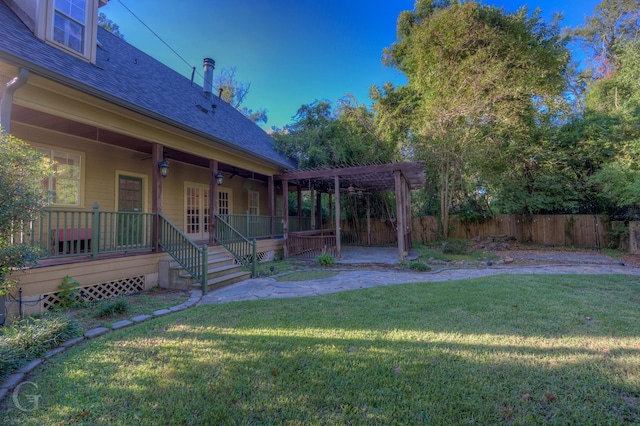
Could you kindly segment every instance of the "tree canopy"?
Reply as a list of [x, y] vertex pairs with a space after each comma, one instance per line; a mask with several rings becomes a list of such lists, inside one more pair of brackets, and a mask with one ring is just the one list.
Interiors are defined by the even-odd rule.
[[402, 12], [398, 20], [397, 41], [385, 51], [383, 62], [404, 72], [408, 81], [406, 87], [398, 88], [388, 85], [373, 91], [380, 122], [397, 136], [399, 132], [407, 132], [416, 156], [427, 161], [434, 172], [443, 236], [447, 235], [449, 211], [453, 208], [485, 196], [492, 183], [502, 179], [505, 171], [512, 168], [511, 146], [526, 142], [530, 132], [547, 99], [559, 96], [564, 89], [564, 76], [569, 56], [556, 25], [543, 23], [536, 11], [530, 17], [525, 8], [511, 15], [501, 9], [472, 2], [418, 0], [413, 11]]

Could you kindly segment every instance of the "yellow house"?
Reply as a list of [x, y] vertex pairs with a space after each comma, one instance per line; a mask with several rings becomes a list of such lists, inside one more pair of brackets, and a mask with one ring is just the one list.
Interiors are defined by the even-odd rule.
[[[56, 292], [65, 275], [78, 280], [89, 298], [98, 299], [151, 287], [170, 278], [164, 277], [176, 262], [207, 288], [207, 254], [221, 243], [236, 256], [235, 264], [268, 258], [282, 248], [283, 201], [287, 197], [282, 182], [273, 179], [295, 166], [275, 151], [272, 140], [262, 129], [211, 91], [215, 62], [208, 58], [203, 61], [204, 84], [200, 85], [179, 74], [97, 25], [98, 9], [109, 0], [1, 0], [0, 5], [0, 126], [45, 154], [54, 163], [58, 173], [45, 182], [52, 195], [52, 206], [43, 218], [24, 225], [24, 232], [14, 238], [41, 243], [48, 253], [38, 266], [18, 275], [21, 287], [22, 310], [34, 313], [56, 303]], [[17, 304], [9, 303], [10, 312], [17, 313]]]

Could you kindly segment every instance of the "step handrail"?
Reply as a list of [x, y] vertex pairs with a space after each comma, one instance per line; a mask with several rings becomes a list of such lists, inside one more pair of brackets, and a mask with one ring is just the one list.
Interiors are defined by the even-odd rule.
[[238, 262], [250, 269], [252, 278], [256, 278], [257, 254], [257, 243], [255, 239], [251, 240], [248, 239], [233, 227], [220, 215], [216, 215], [216, 240], [236, 258]]
[[158, 242], [159, 246], [166, 252], [196, 280], [201, 286], [203, 295], [207, 293], [208, 268], [208, 246], [204, 245], [200, 247], [193, 242], [179, 229], [165, 217], [162, 213], [158, 213], [159, 219], [160, 234]]

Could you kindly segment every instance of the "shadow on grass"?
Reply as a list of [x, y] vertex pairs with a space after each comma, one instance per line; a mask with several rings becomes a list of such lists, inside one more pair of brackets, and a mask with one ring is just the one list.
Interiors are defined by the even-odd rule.
[[638, 281], [627, 277], [544, 277], [496, 277], [462, 282], [403, 285], [306, 298], [204, 306], [142, 324], [70, 350], [34, 379], [41, 394], [39, 410], [25, 414], [8, 403], [8, 413], [0, 416], [1, 424], [50, 424], [72, 420], [80, 424], [219, 424], [223, 423], [440, 424], [464, 423], [485, 424], [637, 424], [639, 417], [640, 350], [638, 346]]

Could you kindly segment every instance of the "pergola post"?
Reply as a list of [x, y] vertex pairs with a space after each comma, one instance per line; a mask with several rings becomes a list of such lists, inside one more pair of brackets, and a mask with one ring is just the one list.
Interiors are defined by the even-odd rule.
[[283, 249], [285, 258], [289, 257], [288, 237], [289, 227], [288, 202], [288, 182], [287, 178], [282, 180], [283, 202], [283, 230], [284, 244]]
[[341, 257], [341, 245], [340, 224], [341, 220], [340, 215], [340, 183], [339, 176], [335, 175], [334, 179], [335, 195], [335, 226], [336, 248], [336, 255], [338, 259]]
[[300, 185], [298, 183], [297, 188], [297, 209], [298, 227], [295, 231], [301, 231], [303, 230], [302, 223], [302, 189]]
[[400, 262], [404, 261], [406, 256], [405, 249], [405, 220], [404, 195], [401, 171], [396, 169], [394, 172], [395, 183], [396, 205], [397, 234], [398, 244], [398, 254]]
[[317, 223], [316, 228], [319, 229], [323, 229], [322, 216], [322, 199], [321, 195], [322, 193], [320, 191], [316, 190], [316, 221]]
[[371, 247], [371, 220], [370, 199], [370, 194], [368, 193], [364, 196], [366, 196], [366, 205], [367, 225], [367, 245]]
[[310, 224], [311, 230], [315, 230], [316, 228], [316, 215], [315, 204], [314, 206], [315, 199], [314, 195], [315, 191], [313, 187], [310, 184], [309, 190], [310, 212]]

